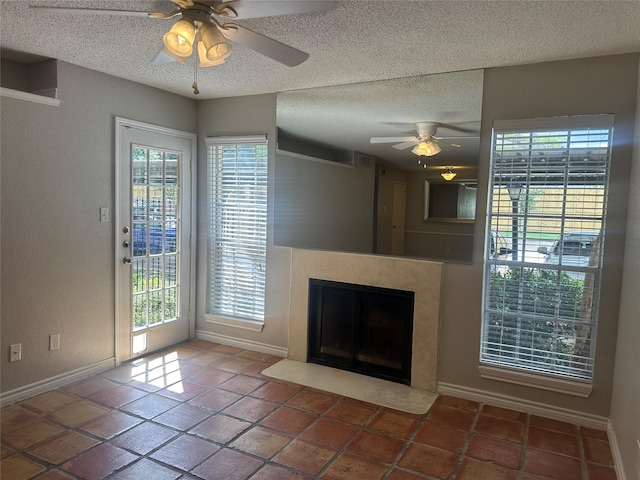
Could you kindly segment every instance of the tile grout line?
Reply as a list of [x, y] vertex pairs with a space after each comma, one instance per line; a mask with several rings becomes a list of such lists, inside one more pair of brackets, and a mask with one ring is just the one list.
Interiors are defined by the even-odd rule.
[[531, 421], [531, 414], [526, 414], [522, 440], [521, 444], [520, 459], [519, 457], [518, 469], [516, 473], [517, 480], [522, 480], [525, 474], [525, 470], [526, 456], [528, 447], [529, 429]]
[[421, 415], [418, 426], [413, 433], [408, 439], [403, 439], [404, 444], [394, 459], [391, 463], [386, 473], [382, 478], [384, 480], [390, 476], [394, 469], [405, 471], [403, 467], [397, 464], [414, 442], [414, 440], [418, 433], [424, 425], [426, 421], [429, 410]]
[[480, 417], [484, 405], [483, 403], [479, 403], [477, 408], [473, 419], [471, 424], [468, 429], [466, 438], [461, 450], [458, 454], [458, 457], [451, 473], [448, 478], [451, 480], [455, 479], [458, 474], [465, 457], [466, 451], [467, 451], [474, 433], [475, 427]]
[[589, 478], [585, 452], [583, 439], [582, 432], [578, 426], [578, 437], [581, 465], [582, 475], [585, 480]]

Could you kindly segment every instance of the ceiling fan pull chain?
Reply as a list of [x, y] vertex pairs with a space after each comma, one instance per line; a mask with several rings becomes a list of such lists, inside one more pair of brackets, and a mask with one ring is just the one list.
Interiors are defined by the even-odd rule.
[[194, 95], [198, 95], [199, 93], [199, 91], [197, 83], [197, 72], [198, 62], [197, 57], [194, 62], [194, 81], [192, 85]]

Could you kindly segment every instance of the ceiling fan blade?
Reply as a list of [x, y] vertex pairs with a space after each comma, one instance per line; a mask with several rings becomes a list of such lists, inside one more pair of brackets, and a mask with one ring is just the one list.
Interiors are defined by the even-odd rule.
[[241, 18], [243, 19], [295, 14], [322, 12], [335, 9], [337, 5], [337, 1], [323, 0], [306, 0], [302, 1], [282, 0], [265, 0], [261, 1], [249, 0], [232, 0], [225, 2], [221, 2], [217, 0], [201, 0], [197, 3], [211, 5], [218, 15], [233, 18]]
[[104, 9], [82, 8], [65, 7], [43, 6], [30, 6], [30, 8], [37, 10], [42, 10], [57, 13], [76, 13], [87, 14], [110, 15], [138, 16], [158, 18], [169, 18], [175, 14], [167, 14], [160, 12], [150, 12], [144, 11], [122, 10]]
[[[438, 127], [443, 129], [457, 131], [463, 133], [469, 133], [479, 135], [479, 128], [468, 128], [457, 125], [450, 124], [444, 123], [437, 123]], [[479, 124], [479, 122], [462, 122], [465, 123]]]
[[259, 53], [290, 67], [296, 66], [304, 62], [310, 55], [292, 47], [241, 26], [227, 23], [222, 25], [222, 31], [226, 37]]
[[181, 8], [185, 8], [192, 7], [194, 4], [193, 0], [170, 0], [179, 7]]
[[399, 150], [403, 150], [411, 147], [415, 145], [419, 142], [419, 139], [417, 139], [413, 141], [409, 141], [393, 145], [393, 148]]
[[463, 139], [474, 138], [478, 138], [481, 136], [479, 135], [459, 135], [441, 136], [437, 135], [439, 136], [433, 136], [433, 138], [438, 139]]
[[416, 142], [418, 139], [414, 136], [405, 136], [403, 137], [370, 137], [370, 144], [384, 143], [405, 142]]

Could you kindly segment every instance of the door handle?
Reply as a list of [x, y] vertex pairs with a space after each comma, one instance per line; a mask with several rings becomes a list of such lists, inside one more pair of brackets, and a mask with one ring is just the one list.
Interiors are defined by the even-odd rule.
[[132, 262], [132, 258], [127, 256], [124, 256], [122, 260], [124, 264], [131, 264]]

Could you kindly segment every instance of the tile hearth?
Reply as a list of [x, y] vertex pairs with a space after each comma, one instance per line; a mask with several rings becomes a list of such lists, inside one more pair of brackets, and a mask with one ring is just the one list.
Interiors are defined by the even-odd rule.
[[295, 479], [354, 480], [416, 480], [425, 479], [468, 480], [616, 479], [606, 432], [448, 396], [439, 396], [426, 414], [411, 414], [263, 375], [262, 371], [282, 359], [260, 353], [196, 340], [121, 366], [66, 387], [56, 389], [1, 409], [1, 451], [0, 476], [3, 480], [156, 479], [291, 480]]
[[329, 367], [286, 359], [284, 359], [261, 372], [266, 376], [315, 388], [321, 390], [410, 413], [419, 414], [427, 413], [437, 397], [437, 394], [416, 389], [409, 386]]

